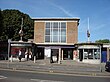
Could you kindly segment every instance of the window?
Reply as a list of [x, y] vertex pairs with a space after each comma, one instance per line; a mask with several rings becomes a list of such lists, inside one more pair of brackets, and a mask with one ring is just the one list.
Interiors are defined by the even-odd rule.
[[84, 51], [84, 59], [88, 59], [88, 50], [86, 48]]
[[66, 29], [61, 29], [61, 35], [66, 35]]
[[53, 42], [58, 42], [58, 36], [54, 35], [53, 38]]
[[91, 49], [84, 49], [84, 59], [93, 59], [93, 50]]
[[58, 29], [58, 22], [53, 22], [53, 27], [54, 29]]
[[45, 36], [45, 40], [46, 42], [50, 42], [50, 36]]
[[53, 29], [53, 36], [56, 35], [58, 36], [58, 29]]
[[46, 35], [50, 35], [50, 29], [46, 29]]
[[98, 49], [94, 49], [94, 59], [100, 59], [100, 50]]
[[66, 28], [66, 23], [62, 22], [61, 24], [61, 28], [65, 28], [64, 29]]
[[100, 50], [98, 49], [84, 49], [84, 59], [100, 59]]
[[46, 23], [46, 28], [50, 28], [50, 23]]
[[66, 40], [65, 36], [61, 36], [61, 42], [65, 42]]
[[93, 59], [93, 49], [89, 49], [88, 52], [88, 59]]
[[46, 22], [45, 36], [45, 42], [52, 43], [66, 43], [66, 22]]

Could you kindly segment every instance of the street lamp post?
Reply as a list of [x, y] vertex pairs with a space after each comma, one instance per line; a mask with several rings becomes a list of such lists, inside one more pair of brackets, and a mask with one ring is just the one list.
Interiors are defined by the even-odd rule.
[[88, 19], [88, 25], [87, 34], [88, 42], [90, 42], [90, 34], [89, 23], [89, 17]]
[[19, 32], [20, 37], [20, 41], [24, 41], [22, 40], [23, 34], [23, 17], [22, 19], [21, 28]]
[[8, 39], [8, 66], [9, 68], [9, 63], [10, 59], [9, 61], [10, 49], [10, 45], [11, 39]]

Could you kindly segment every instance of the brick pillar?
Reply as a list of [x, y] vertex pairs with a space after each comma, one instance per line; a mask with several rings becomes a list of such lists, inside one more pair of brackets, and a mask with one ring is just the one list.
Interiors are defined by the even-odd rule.
[[59, 48], [59, 53], [58, 64], [62, 63], [61, 62], [61, 48]]

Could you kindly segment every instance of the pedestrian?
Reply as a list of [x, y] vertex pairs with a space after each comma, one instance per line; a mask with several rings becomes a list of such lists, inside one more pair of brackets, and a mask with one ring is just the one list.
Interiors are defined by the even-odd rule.
[[31, 61], [32, 57], [32, 53], [33, 52], [29, 51], [29, 58]]
[[28, 49], [25, 53], [25, 57], [27, 60], [27, 62], [29, 58], [29, 54]]
[[22, 57], [22, 53], [20, 49], [19, 51], [19, 62], [21, 62]]

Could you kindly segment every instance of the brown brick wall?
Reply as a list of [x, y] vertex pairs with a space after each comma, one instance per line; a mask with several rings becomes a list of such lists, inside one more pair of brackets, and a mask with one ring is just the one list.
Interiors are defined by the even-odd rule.
[[45, 30], [44, 32], [45, 27], [44, 24], [45, 26], [44, 22], [35, 22], [34, 25], [34, 42], [37, 43], [44, 43], [44, 36]]
[[78, 39], [78, 31], [77, 22], [67, 22], [67, 43], [77, 43]]

